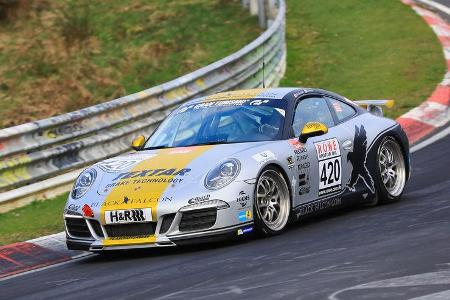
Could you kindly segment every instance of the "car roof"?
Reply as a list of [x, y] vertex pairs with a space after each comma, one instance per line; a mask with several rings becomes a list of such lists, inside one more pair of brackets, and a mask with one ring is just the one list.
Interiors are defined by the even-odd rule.
[[331, 92], [325, 90], [314, 88], [302, 88], [284, 87], [279, 88], [264, 88], [248, 89], [232, 91], [222, 92], [194, 99], [187, 102], [182, 106], [205, 102], [216, 101], [234, 100], [247, 99], [276, 99], [288, 101], [293, 101], [301, 95], [306, 94], [310, 94], [314, 93], [321, 94], [334, 95], [338, 97], [343, 98], [343, 97]]

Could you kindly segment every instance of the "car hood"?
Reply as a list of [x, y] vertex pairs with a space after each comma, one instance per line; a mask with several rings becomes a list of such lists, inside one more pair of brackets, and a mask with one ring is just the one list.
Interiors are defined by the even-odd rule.
[[[186, 203], [186, 198], [209, 192], [203, 185], [204, 177], [208, 171], [223, 159], [232, 158], [240, 159], [242, 164], [244, 160], [261, 151], [260, 148], [267, 150], [269, 142], [248, 143], [198, 146], [142, 151], [112, 158], [93, 165], [98, 173], [95, 192], [103, 210], [138, 208], [155, 206], [155, 211], [158, 203], [183, 198], [183, 203]], [[254, 171], [251, 176], [247, 171], [239, 173], [236, 181], [255, 177], [254, 168], [248, 168]], [[257, 163], [252, 158], [252, 163]]]

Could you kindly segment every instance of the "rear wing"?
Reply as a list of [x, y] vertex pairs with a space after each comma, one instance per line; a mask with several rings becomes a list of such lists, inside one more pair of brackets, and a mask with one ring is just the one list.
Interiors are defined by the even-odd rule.
[[359, 100], [355, 101], [352, 101], [359, 106], [364, 108], [371, 113], [377, 116], [383, 116], [383, 111], [382, 107], [384, 106], [387, 108], [392, 108], [394, 105], [394, 100]]

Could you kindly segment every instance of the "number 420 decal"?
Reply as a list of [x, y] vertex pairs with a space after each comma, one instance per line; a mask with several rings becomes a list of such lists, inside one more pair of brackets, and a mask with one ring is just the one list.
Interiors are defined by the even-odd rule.
[[336, 138], [332, 138], [321, 142], [314, 143], [316, 149], [319, 166], [319, 196], [323, 196], [329, 194], [339, 191], [341, 188], [341, 177], [342, 173], [341, 156], [339, 144]]

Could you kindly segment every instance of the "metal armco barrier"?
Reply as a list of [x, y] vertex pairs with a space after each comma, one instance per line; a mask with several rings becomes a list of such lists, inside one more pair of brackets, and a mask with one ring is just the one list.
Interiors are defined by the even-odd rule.
[[269, 28], [255, 40], [237, 52], [205, 67], [166, 83], [148, 89], [138, 93], [62, 115], [0, 130], [0, 212], [8, 209], [3, 207], [9, 202], [19, 203], [10, 206], [14, 207], [27, 203], [20, 203], [24, 198], [28, 202], [39, 197], [53, 196], [52, 189], [59, 192], [68, 189], [77, 175], [76, 170], [100, 160], [123, 153], [130, 149], [130, 142], [136, 135], [143, 134], [148, 136], [173, 108], [190, 99], [222, 91], [237, 89], [262, 87], [262, 70], [263, 52], [265, 61], [266, 87], [277, 86], [284, 73], [286, 62], [285, 29], [285, 2], [281, 0], [277, 4], [278, 11], [275, 20], [271, 20]]

